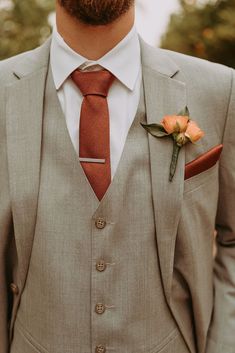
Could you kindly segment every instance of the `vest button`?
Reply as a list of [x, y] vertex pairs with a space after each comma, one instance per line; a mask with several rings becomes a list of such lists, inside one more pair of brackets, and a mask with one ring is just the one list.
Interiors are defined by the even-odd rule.
[[98, 346], [96, 346], [96, 348], [95, 353], [105, 353], [106, 352], [106, 348], [104, 346], [100, 345]]
[[95, 224], [98, 229], [102, 229], [105, 228], [106, 224], [106, 221], [102, 218], [98, 218], [95, 222]]
[[10, 286], [11, 290], [13, 294], [18, 295], [19, 293], [19, 288], [15, 283], [11, 283]]
[[97, 314], [103, 314], [104, 313], [106, 309], [104, 305], [101, 303], [97, 303], [99, 304], [96, 304], [95, 310]]
[[100, 260], [99, 260], [96, 265], [96, 267], [97, 271], [101, 272], [105, 271], [107, 266], [105, 262], [106, 261]]

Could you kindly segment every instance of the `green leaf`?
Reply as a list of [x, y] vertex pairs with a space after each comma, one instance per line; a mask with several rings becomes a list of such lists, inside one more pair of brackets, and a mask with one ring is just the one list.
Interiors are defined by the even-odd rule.
[[151, 128], [155, 129], [153, 128], [160, 129], [161, 131], [165, 131], [165, 130], [162, 124], [154, 123], [150, 124], [146, 124], [142, 123], [140, 124], [145, 128]]
[[149, 133], [153, 136], [156, 137], [164, 137], [169, 135], [165, 130], [163, 126], [160, 124], [145, 124], [141, 123], [142, 127]]
[[151, 135], [155, 137], [161, 138], [162, 137], [169, 136], [169, 134], [165, 132], [161, 131], [157, 132], [154, 133], [154, 134], [150, 132]]
[[179, 115], [177, 116], [188, 116], [189, 118], [190, 114], [188, 107], [187, 106], [177, 114]]

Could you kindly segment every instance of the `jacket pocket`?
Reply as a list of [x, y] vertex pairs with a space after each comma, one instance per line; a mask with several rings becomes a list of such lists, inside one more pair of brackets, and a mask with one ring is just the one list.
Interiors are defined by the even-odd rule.
[[190, 352], [182, 336], [178, 330], [173, 333], [175, 334], [170, 335], [163, 345], [162, 343], [161, 347], [157, 347], [159, 348], [151, 353], [190, 353]]
[[49, 353], [45, 348], [40, 345], [22, 325], [19, 321], [20, 320], [16, 320], [14, 328], [14, 335], [12, 343], [10, 349], [10, 353]]

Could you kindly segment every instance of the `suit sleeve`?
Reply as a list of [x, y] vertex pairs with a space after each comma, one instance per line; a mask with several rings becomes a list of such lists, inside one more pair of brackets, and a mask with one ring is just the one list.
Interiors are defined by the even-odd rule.
[[[7, 353], [9, 349], [8, 332], [8, 325], [10, 317], [11, 305], [11, 295], [9, 291], [10, 276], [10, 261], [8, 258], [8, 251], [11, 245], [12, 223], [12, 219], [10, 205], [9, 188], [8, 181], [6, 143], [5, 123], [4, 119], [5, 119], [3, 112], [4, 102], [0, 100], [0, 353]], [[0, 93], [0, 99], [2, 96]]]
[[217, 255], [215, 259], [214, 274], [214, 310], [211, 325], [209, 330], [206, 353], [235, 353], [235, 71], [231, 70], [232, 81], [231, 88], [231, 92], [226, 123], [224, 133], [223, 141], [224, 147], [220, 163], [220, 176], [218, 209], [216, 222], [217, 234]]

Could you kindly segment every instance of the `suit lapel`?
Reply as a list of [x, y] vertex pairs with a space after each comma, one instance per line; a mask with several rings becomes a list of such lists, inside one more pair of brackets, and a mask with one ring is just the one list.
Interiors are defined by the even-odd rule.
[[[150, 157], [151, 163], [152, 185], [158, 250], [161, 270], [163, 283], [167, 300], [170, 305], [171, 287], [175, 245], [177, 230], [180, 214], [181, 203], [183, 195], [185, 156], [185, 147], [181, 148], [176, 173], [172, 182], [169, 182], [169, 171], [173, 148], [173, 143], [171, 138], [155, 138], [149, 135]], [[187, 105], [186, 100], [186, 91], [184, 83], [173, 78], [179, 70], [174, 63], [160, 51], [154, 50], [141, 41], [142, 51], [143, 76], [147, 116], [147, 123], [159, 123], [165, 115], [177, 114]]]
[[9, 175], [15, 237], [19, 263], [18, 283], [21, 289], [23, 289], [29, 264], [36, 219], [37, 203], [39, 182], [42, 129], [43, 103], [45, 82], [47, 73], [49, 53], [49, 41], [45, 45], [32, 53], [32, 56], [28, 56], [19, 63], [15, 69], [14, 74], [16, 77], [15, 83], [11, 84], [7, 89], [7, 111], [6, 111], [8, 151]]

